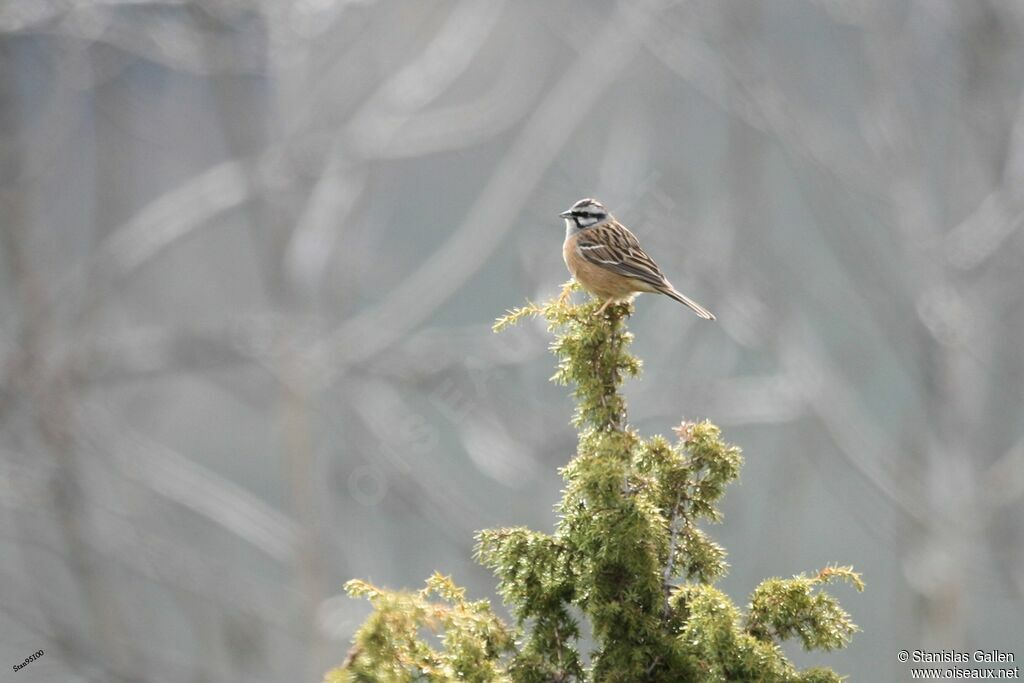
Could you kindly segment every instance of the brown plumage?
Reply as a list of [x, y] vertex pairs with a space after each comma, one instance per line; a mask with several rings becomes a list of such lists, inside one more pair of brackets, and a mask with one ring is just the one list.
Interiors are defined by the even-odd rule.
[[561, 215], [566, 221], [567, 232], [563, 248], [563, 256], [570, 273], [584, 288], [604, 301], [599, 313], [612, 303], [625, 300], [640, 292], [662, 293], [686, 305], [702, 318], [714, 320], [715, 316], [701, 305], [677, 291], [653, 260], [642, 249], [635, 235], [619, 222], [595, 199], [583, 199]]

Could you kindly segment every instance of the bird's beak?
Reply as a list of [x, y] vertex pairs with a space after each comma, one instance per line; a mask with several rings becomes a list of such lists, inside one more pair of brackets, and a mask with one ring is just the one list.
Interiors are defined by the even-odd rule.
[[566, 218], [570, 218], [572, 215], [572, 211], [571, 209], [563, 211], [558, 215], [561, 217]]

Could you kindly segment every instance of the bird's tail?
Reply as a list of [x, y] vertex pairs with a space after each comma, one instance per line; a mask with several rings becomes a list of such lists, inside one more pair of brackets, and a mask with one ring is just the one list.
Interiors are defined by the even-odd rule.
[[700, 317], [709, 320], [716, 320], [715, 316], [708, 310], [696, 302], [679, 292], [673, 286], [669, 285], [661, 291], [665, 294], [685, 305], [695, 312]]

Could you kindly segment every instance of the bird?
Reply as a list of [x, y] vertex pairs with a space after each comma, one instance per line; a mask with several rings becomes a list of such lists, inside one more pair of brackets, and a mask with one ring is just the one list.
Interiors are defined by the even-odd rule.
[[715, 316], [703, 306], [676, 290], [657, 265], [641, 247], [636, 236], [613, 216], [602, 203], [592, 198], [585, 198], [578, 201], [569, 209], [558, 214], [565, 220], [566, 235], [563, 247], [563, 257], [570, 274], [584, 289], [605, 301], [595, 314], [601, 315], [610, 304], [631, 299], [635, 294], [644, 292], [664, 294], [687, 306], [703, 319], [715, 320]]

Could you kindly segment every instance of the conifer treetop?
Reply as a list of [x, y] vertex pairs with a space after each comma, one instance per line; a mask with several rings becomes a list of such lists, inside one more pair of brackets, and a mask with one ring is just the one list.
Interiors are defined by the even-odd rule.
[[[815, 574], [763, 580], [742, 610], [712, 584], [727, 571], [726, 552], [700, 526], [722, 520], [718, 505], [729, 483], [738, 477], [743, 458], [738, 448], [723, 441], [719, 428], [709, 422], [681, 422], [674, 441], [661, 436], [645, 438], [628, 424], [626, 406], [619, 389], [625, 379], [639, 374], [641, 362], [628, 351], [632, 337], [625, 324], [633, 310], [632, 303], [613, 304], [597, 317], [598, 301], [574, 306], [570, 299], [575, 286], [567, 284], [560, 298], [511, 310], [494, 324], [496, 332], [532, 316], [545, 319], [554, 337], [551, 347], [559, 362], [552, 381], [570, 386], [577, 406], [571, 423], [580, 431], [576, 453], [560, 471], [566, 483], [556, 527], [550, 534], [519, 527], [481, 531], [477, 536], [476, 559], [496, 573], [498, 591], [515, 620], [510, 627], [494, 615], [487, 601], [469, 602], [449, 578], [436, 575], [418, 592], [389, 591], [358, 581], [348, 583], [349, 594], [367, 597], [375, 610], [356, 634], [347, 662], [327, 675], [328, 682], [498, 681], [515, 683], [733, 681], [825, 682], [841, 680], [836, 672], [821, 668], [798, 671], [779, 648], [782, 641], [796, 637], [805, 649], [830, 650], [846, 646], [857, 627], [822, 585], [839, 580], [863, 590], [861, 578], [850, 567], [828, 566]], [[584, 656], [580, 647], [582, 625], [588, 626], [593, 648]]]

